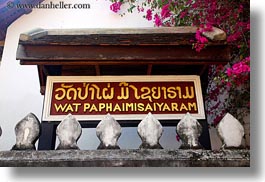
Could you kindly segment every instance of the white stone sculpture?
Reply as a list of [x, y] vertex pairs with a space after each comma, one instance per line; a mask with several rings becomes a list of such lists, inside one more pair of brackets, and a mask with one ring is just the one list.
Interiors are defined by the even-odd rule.
[[40, 123], [37, 117], [32, 113], [30, 113], [19, 122], [17, 124], [15, 127], [16, 140], [16, 144], [12, 147], [12, 150], [36, 150], [35, 145], [35, 144], [38, 139], [40, 135]]
[[244, 129], [241, 123], [229, 113], [227, 113], [219, 123], [217, 126], [217, 130], [220, 137], [223, 143], [222, 149], [223, 148], [236, 148], [241, 147], [241, 143], [244, 135]]
[[180, 121], [177, 126], [176, 131], [180, 138], [182, 142], [181, 149], [197, 149], [201, 148], [201, 146], [199, 142], [199, 136], [201, 135], [202, 131], [202, 127], [198, 121], [189, 113], [187, 113]]
[[99, 146], [98, 145], [98, 149], [120, 149], [120, 148], [117, 144], [119, 138], [122, 130], [120, 124], [109, 114], [107, 114], [99, 123], [96, 128], [96, 134], [100, 141], [101, 142]]
[[138, 133], [142, 141], [142, 143], [140, 147], [138, 148], [149, 149], [162, 149], [162, 147], [159, 143], [159, 139], [161, 138], [163, 132], [163, 128], [159, 121], [150, 113], [148, 113], [148, 115], [139, 123], [138, 128]]
[[58, 126], [56, 130], [56, 135], [57, 135], [60, 142], [56, 150], [64, 150], [73, 149], [77, 150], [80, 148], [77, 146], [77, 142], [82, 132], [82, 128], [80, 124], [74, 116], [70, 114], [68, 114], [61, 122]]

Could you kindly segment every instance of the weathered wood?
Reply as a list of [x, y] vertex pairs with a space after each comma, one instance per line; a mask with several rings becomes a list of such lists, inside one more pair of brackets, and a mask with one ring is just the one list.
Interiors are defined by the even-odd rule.
[[47, 73], [45, 70], [45, 67], [41, 65], [39, 65], [37, 66], [38, 70], [39, 78], [40, 87], [40, 91], [41, 93], [45, 93], [45, 88]]
[[[194, 34], [196, 33], [197, 27], [162, 27], [160, 28], [140, 28], [134, 29], [130, 28], [116, 29], [63, 29], [53, 29], [47, 30], [39, 29], [21, 34], [20, 39], [20, 44], [26, 45], [29, 44], [55, 45], [170, 45], [184, 45], [191, 44], [190, 40], [194, 40]], [[215, 42], [224, 42], [226, 37], [219, 38], [220, 38], [211, 40]], [[211, 35], [220, 35], [220, 28], [217, 34], [215, 30]], [[214, 42], [210, 42], [211, 45]]]
[[147, 73], [147, 75], [151, 75], [152, 71], [152, 64], [148, 64]]
[[[79, 62], [73, 61], [69, 61], [65, 62], [61, 61], [50, 61], [48, 65], [51, 66], [65, 65], [70, 66], [76, 66], [77, 63], [81, 68], [81, 66], [92, 65], [109, 66], [122, 66], [120, 65], [132, 66], [137, 64], [138, 66], [145, 65], [150, 65], [148, 64], [157, 65], [177, 65], [181, 66], [204, 65], [210, 65], [217, 64], [215, 65], [224, 64], [226, 63], [222, 61], [216, 61], [198, 60], [192, 61], [186, 60], [188, 61], [182, 60], [177, 61], [179, 62], [173, 61], [163, 61], [159, 62], [151, 61], [142, 61], [138, 60], [128, 61], [119, 61], [115, 60], [111, 61], [99, 61], [93, 60], [91, 61], [77, 61]], [[48, 64], [47, 63], [43, 61], [35, 60], [31, 61], [23, 60], [24, 61], [20, 61], [21, 65], [46, 65]], [[166, 74], [166, 72], [168, 70], [164, 70]]]
[[121, 63], [125, 61], [135, 61], [140, 60], [146, 62], [146, 61], [161, 62], [161, 64], [166, 61], [178, 62], [179, 61], [206, 61], [210, 64], [217, 62], [222, 62], [226, 63], [230, 60], [229, 49], [226, 45], [210, 46], [199, 53], [193, 50], [191, 46], [174, 46], [170, 45], [158, 46], [124, 46], [120, 45], [116, 46], [68, 46], [56, 45], [50, 46], [40, 45], [36, 46], [32, 45], [19, 45], [17, 55], [17, 59], [21, 60], [21, 64], [30, 64], [34, 65], [36, 60], [41, 63], [46, 65], [55, 64], [61, 65], [68, 64], [69, 61], [74, 61], [77, 66], [81, 62], [85, 62], [87, 65], [96, 63], [101, 64], [108, 63], [112, 61], [118, 61]]
[[96, 75], [99, 76], [100, 74], [100, 69], [99, 65], [95, 65]]
[[[17, 52], [17, 57], [23, 65], [40, 65], [45, 66], [42, 68], [50, 67], [48, 74], [39, 69], [39, 74], [42, 91], [45, 85], [45, 80], [48, 75], [68, 75], [77, 76], [82, 74], [87, 75], [101, 75], [156, 74], [178, 74], [182, 71], [175, 69], [173, 73], [171, 66], [177, 65], [181, 68], [187, 70], [189, 66], [195, 66], [192, 74], [197, 74], [202, 75], [206, 69], [202, 69], [201, 66], [207, 66], [213, 64], [226, 64], [230, 59], [230, 50], [225, 40], [219, 37], [217, 41], [210, 40], [208, 46], [199, 53], [192, 49], [192, 44], [190, 40], [194, 39], [197, 27], [164, 27], [160, 28], [121, 29], [99, 29], [55, 30], [43, 30], [41, 29], [25, 33], [21, 35]], [[62, 65], [62, 68], [55, 71], [50, 68]], [[212, 32], [211, 36], [216, 36], [216, 32]], [[223, 32], [218, 30], [218, 35]]]
[[40, 28], [36, 28], [36, 29], [31, 30], [27, 32], [20, 34], [20, 40], [23, 41], [28, 41], [36, 39], [47, 35], [48, 33], [49, 32], [45, 30]]

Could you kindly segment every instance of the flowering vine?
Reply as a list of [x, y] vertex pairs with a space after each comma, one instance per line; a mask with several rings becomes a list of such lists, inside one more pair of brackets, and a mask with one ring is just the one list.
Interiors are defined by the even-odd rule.
[[[110, 0], [114, 3], [111, 6], [111, 10], [118, 14], [122, 4], [129, 4], [128, 12], [132, 12], [136, 9], [145, 15], [142, 16], [148, 21], [153, 21], [154, 25], [158, 27], [163, 26], [198, 26], [194, 39], [192, 41], [192, 48], [199, 52], [207, 46], [208, 39], [201, 34], [205, 31], [211, 31], [213, 26], [217, 27], [223, 30], [227, 33], [227, 43], [232, 47], [232, 57], [231, 62], [227, 65], [211, 66], [209, 73], [209, 79], [208, 94], [206, 98], [206, 107], [210, 123], [216, 125], [227, 111], [236, 116], [240, 117], [249, 112], [250, 101], [249, 96], [250, 57], [250, 0]], [[237, 108], [243, 108], [245, 109], [241, 115]]]
[[110, 6], [110, 10], [111, 10], [116, 13], [119, 11], [122, 4], [121, 2], [115, 2]]

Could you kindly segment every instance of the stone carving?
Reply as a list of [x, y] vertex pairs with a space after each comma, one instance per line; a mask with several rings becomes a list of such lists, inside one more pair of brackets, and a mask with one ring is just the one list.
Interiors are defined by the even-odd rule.
[[29, 114], [19, 122], [17, 124], [15, 127], [16, 140], [16, 144], [13, 146], [12, 150], [36, 150], [35, 145], [35, 144], [38, 139], [40, 135], [40, 123], [37, 117], [32, 113]]
[[119, 138], [121, 134], [121, 129], [122, 131], [120, 124], [109, 114], [107, 114], [99, 123], [96, 128], [96, 134], [100, 141], [101, 142], [99, 146], [98, 145], [98, 149], [120, 149], [120, 148], [117, 144]]
[[223, 148], [237, 148], [241, 147], [241, 143], [244, 135], [244, 129], [240, 122], [229, 113], [227, 113], [217, 126], [217, 130], [220, 137], [223, 143], [222, 149]]
[[63, 150], [72, 149], [79, 150], [79, 147], [77, 146], [77, 142], [82, 132], [82, 128], [80, 124], [74, 116], [70, 114], [68, 114], [61, 122], [58, 126], [56, 130], [56, 135], [57, 135], [60, 142], [56, 150]]
[[202, 131], [202, 127], [198, 121], [189, 113], [187, 113], [180, 121], [177, 126], [176, 131], [180, 138], [182, 142], [180, 149], [197, 149], [201, 148], [201, 146], [199, 142], [199, 136], [201, 135]]
[[159, 139], [161, 138], [163, 132], [163, 128], [159, 121], [150, 113], [148, 113], [148, 115], [139, 123], [138, 128], [138, 133], [142, 141], [142, 143], [139, 148], [142, 149], [162, 149], [162, 147], [159, 143]]

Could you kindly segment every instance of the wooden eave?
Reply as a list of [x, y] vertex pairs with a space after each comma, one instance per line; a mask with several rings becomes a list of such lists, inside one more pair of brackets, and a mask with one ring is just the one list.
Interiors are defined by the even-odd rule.
[[46, 78], [49, 75], [96, 75], [151, 74], [172, 74], [170, 70], [176, 66], [176, 74], [181, 73], [187, 66], [188, 74], [197, 74], [202, 75], [205, 71], [207, 66], [213, 64], [226, 64], [230, 59], [230, 50], [225, 39], [209, 40], [207, 47], [200, 52], [196, 52], [192, 47], [192, 40], [194, 40], [197, 27], [164, 27], [162, 28], [119, 29], [89, 29], [49, 30], [39, 29], [29, 32], [21, 34], [17, 51], [17, 58], [22, 65], [37, 65], [38, 67], [42, 93], [44, 93]]

